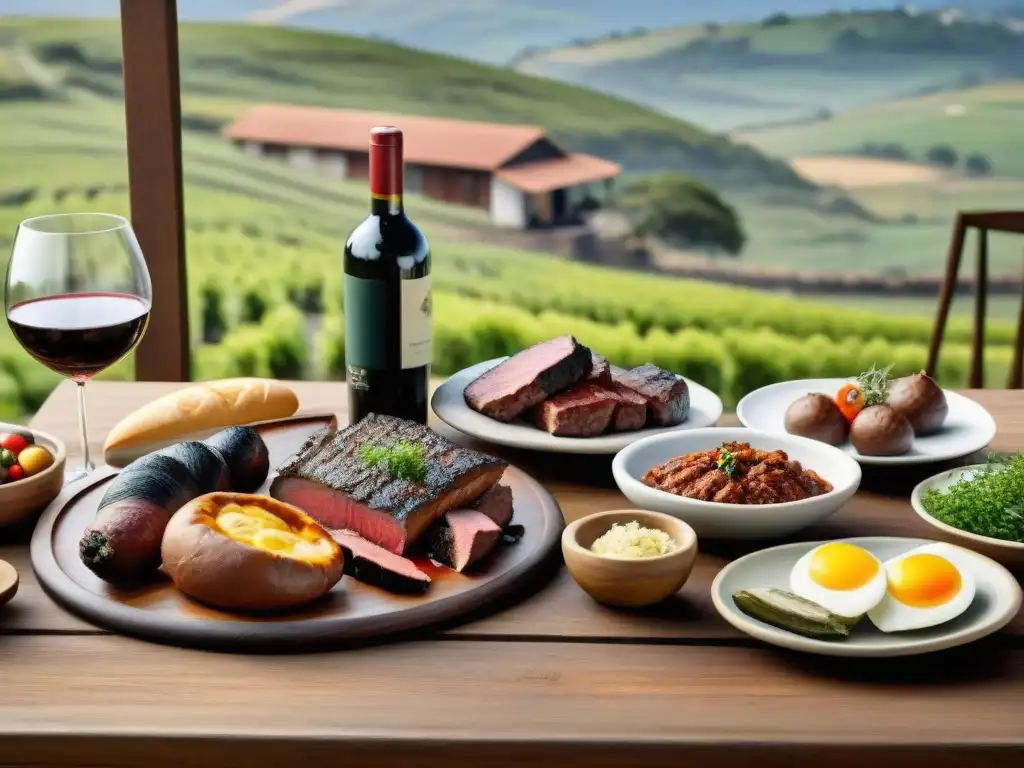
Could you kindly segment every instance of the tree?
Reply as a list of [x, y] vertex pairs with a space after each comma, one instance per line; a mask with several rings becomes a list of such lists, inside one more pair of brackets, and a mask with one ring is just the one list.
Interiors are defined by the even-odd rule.
[[861, 53], [871, 48], [871, 41], [857, 29], [853, 28], [847, 28], [833, 39], [832, 44], [832, 49], [839, 53]]
[[965, 161], [965, 169], [969, 176], [990, 176], [993, 172], [993, 167], [991, 162], [988, 157], [980, 153], [974, 153], [967, 157]]
[[955, 167], [958, 161], [958, 156], [955, 150], [951, 147], [947, 145], [938, 145], [929, 149], [926, 156], [929, 162], [934, 165], [949, 168]]
[[785, 26], [791, 23], [791, 19], [786, 13], [776, 13], [766, 18], [761, 25], [764, 28], [778, 27]]
[[630, 220], [634, 234], [640, 238], [654, 237], [676, 246], [686, 248], [701, 248], [738, 255], [745, 245], [746, 237], [736, 210], [721, 198], [714, 188], [683, 174], [669, 173], [640, 180], [627, 187], [621, 199], [620, 207]]

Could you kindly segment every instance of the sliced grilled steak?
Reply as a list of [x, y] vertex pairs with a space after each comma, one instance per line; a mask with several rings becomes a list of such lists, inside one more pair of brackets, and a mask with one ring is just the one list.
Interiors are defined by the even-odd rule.
[[583, 380], [589, 382], [607, 386], [611, 386], [613, 382], [612, 378], [611, 367], [608, 360], [599, 354], [592, 352], [590, 368]]
[[648, 407], [646, 398], [634, 391], [614, 381], [609, 388], [618, 396], [618, 404], [615, 410], [611, 427], [615, 431], [634, 431], [642, 428], [646, 425]]
[[[326, 427], [312, 435], [298, 452], [281, 466], [270, 490], [273, 497], [299, 507], [327, 528], [350, 530], [396, 554], [402, 554], [411, 543], [415, 542], [431, 523], [449, 510], [468, 506], [498, 481], [507, 465], [505, 461], [454, 444], [423, 425], [394, 417], [371, 414], [358, 423], [336, 433]], [[400, 442], [422, 446], [426, 473], [422, 484], [393, 475], [386, 461], [368, 463], [360, 446], [391, 448]]]
[[423, 538], [427, 549], [435, 560], [457, 571], [461, 572], [480, 560], [496, 546], [502, 535], [502, 529], [488, 516], [476, 509], [460, 509], [450, 511], [432, 524]]
[[649, 407], [649, 421], [660, 426], [670, 426], [682, 423], [688, 415], [690, 404], [689, 392], [686, 382], [672, 373], [649, 363], [643, 365], [624, 372], [614, 372], [615, 381], [645, 397]]
[[599, 385], [584, 382], [576, 385], [540, 404], [535, 410], [534, 416], [536, 425], [556, 436], [588, 437], [598, 435], [607, 430], [611, 423], [616, 408], [620, 401], [618, 396], [608, 389]]
[[497, 484], [482, 495], [474, 504], [474, 508], [487, 516], [500, 528], [504, 529], [511, 522], [513, 515], [513, 496], [512, 491], [507, 485]]
[[571, 336], [565, 335], [534, 345], [514, 355], [483, 374], [467, 386], [464, 392], [465, 401], [473, 409], [499, 421], [508, 422], [551, 395], [570, 386], [582, 378], [590, 369], [592, 360], [590, 350]]
[[430, 578], [411, 561], [363, 539], [353, 532], [333, 530], [329, 533], [341, 547], [344, 555], [344, 573], [361, 582], [392, 592], [402, 594], [415, 594], [425, 592], [431, 583]]

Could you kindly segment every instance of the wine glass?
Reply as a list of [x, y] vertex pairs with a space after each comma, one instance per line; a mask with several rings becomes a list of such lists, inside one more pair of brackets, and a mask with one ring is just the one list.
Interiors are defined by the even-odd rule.
[[4, 305], [12, 334], [32, 357], [57, 373], [77, 383], [80, 434], [83, 456], [83, 468], [66, 473], [66, 483], [82, 477], [95, 469], [89, 453], [84, 392], [85, 382], [126, 356], [137, 345], [147, 329], [152, 301], [152, 287], [149, 273], [134, 232], [129, 222], [121, 216], [101, 213], [72, 213], [39, 216], [22, 221], [17, 231], [6, 276]]

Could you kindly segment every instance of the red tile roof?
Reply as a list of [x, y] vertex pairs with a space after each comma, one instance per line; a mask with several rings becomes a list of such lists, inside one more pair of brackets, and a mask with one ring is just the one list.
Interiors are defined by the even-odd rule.
[[325, 108], [267, 104], [252, 108], [222, 132], [230, 139], [299, 146], [367, 152], [370, 128], [380, 125], [393, 125], [403, 129], [405, 160], [411, 163], [478, 170], [493, 171], [546, 135], [541, 127], [488, 123], [451, 119]]
[[527, 193], [540, 193], [615, 177], [621, 172], [621, 166], [605, 159], [585, 154], [572, 154], [564, 157], [542, 160], [505, 167], [495, 171], [498, 177], [515, 187]]

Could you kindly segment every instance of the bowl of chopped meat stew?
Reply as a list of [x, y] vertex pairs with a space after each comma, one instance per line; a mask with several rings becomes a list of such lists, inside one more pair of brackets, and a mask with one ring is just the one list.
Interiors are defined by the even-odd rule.
[[688, 523], [699, 537], [741, 539], [784, 537], [821, 520], [838, 510], [858, 489], [861, 478], [860, 464], [840, 449], [800, 436], [771, 434], [742, 428], [708, 428], [647, 437], [618, 452], [613, 461], [613, 476], [622, 493], [638, 507], [672, 515]]

